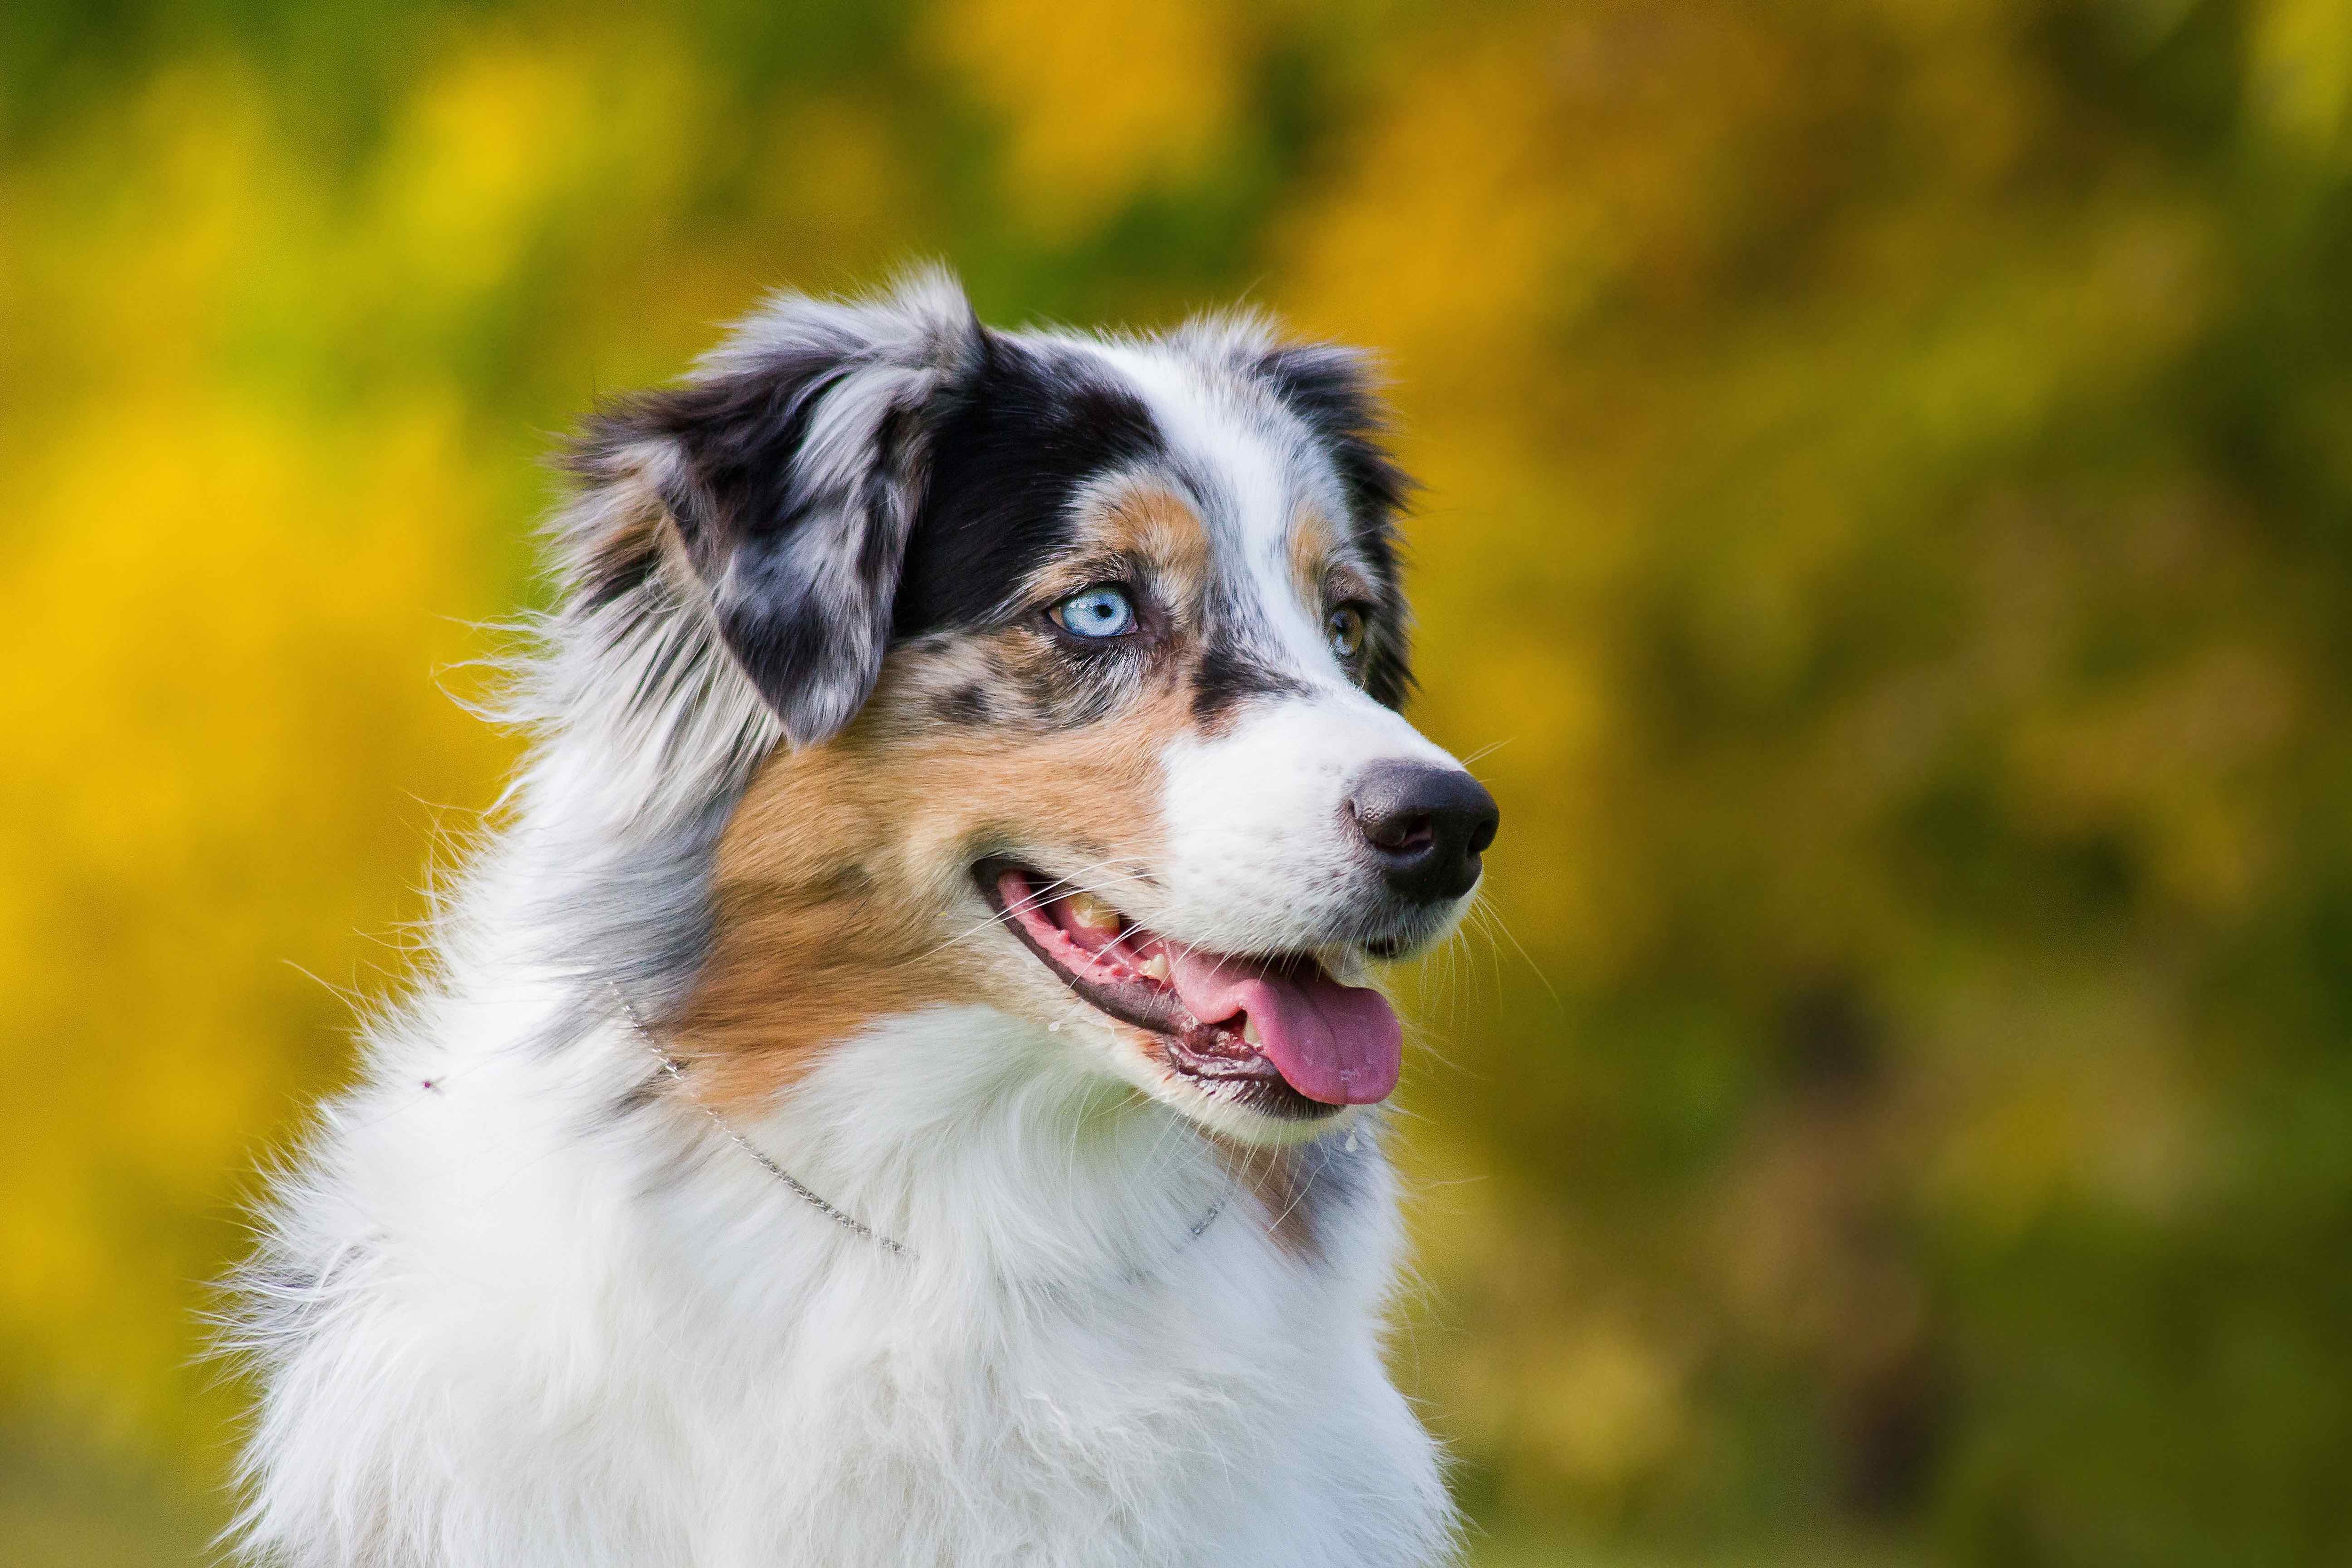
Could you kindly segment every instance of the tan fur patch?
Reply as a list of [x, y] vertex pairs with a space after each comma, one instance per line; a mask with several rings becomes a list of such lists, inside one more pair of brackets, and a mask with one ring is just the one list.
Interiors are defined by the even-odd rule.
[[1307, 604], [1313, 606], [1324, 602], [1328, 576], [1339, 552], [1339, 535], [1321, 511], [1310, 509], [1302, 511], [1293, 522], [1288, 542], [1288, 555], [1294, 584]]
[[1165, 602], [1184, 607], [1197, 603], [1206, 588], [1212, 565], [1209, 538], [1205, 524], [1190, 504], [1164, 488], [1149, 487], [1133, 489], [1082, 521], [1080, 537], [1085, 546], [1129, 556], [1148, 564], [1158, 580], [1155, 585]]
[[1049, 875], [1114, 881], [1150, 862], [1160, 844], [1160, 755], [1187, 716], [1179, 694], [1161, 691], [1105, 721], [1073, 731], [943, 730], [923, 719], [938, 688], [938, 670], [891, 668], [860, 720], [834, 743], [773, 757], [761, 770], [722, 837], [716, 871], [714, 950], [675, 1035], [714, 1102], [761, 1100], [798, 1079], [821, 1047], [883, 1019], [932, 1006], [985, 1001], [1028, 1012], [1063, 989], [1026, 952], [1008, 952], [1006, 938], [971, 931], [983, 918], [968, 894], [974, 860], [997, 852], [1012, 852]]
[[1109, 577], [1140, 574], [1149, 600], [1173, 616], [1172, 630], [1180, 634], [1193, 627], [1197, 610], [1206, 593], [1214, 565], [1207, 526], [1189, 502], [1163, 487], [1138, 485], [1118, 492], [1082, 512], [1071, 548], [1039, 570], [1027, 586], [1039, 602], [1049, 603]]
[[1304, 510], [1294, 521], [1288, 542], [1288, 558], [1295, 586], [1306, 604], [1315, 609], [1353, 601], [1376, 602], [1379, 596], [1370, 577], [1360, 568], [1346, 538], [1318, 510]]

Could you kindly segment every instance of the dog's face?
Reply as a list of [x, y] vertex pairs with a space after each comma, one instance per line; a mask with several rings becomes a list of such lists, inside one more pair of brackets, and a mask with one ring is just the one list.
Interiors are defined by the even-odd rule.
[[1228, 326], [1141, 342], [986, 333], [932, 293], [879, 310], [835, 310], [784, 346], [747, 339], [688, 388], [625, 409], [597, 450], [656, 489], [660, 520], [604, 552], [614, 579], [658, 571], [664, 550], [691, 569], [726, 641], [796, 741], [765, 762], [724, 833], [715, 882], [714, 941], [679, 1033], [732, 1093], [768, 1094], [828, 1045], [895, 1016], [976, 1000], [1036, 1023], [1076, 1058], [1232, 1136], [1278, 1142], [1389, 1094], [1399, 1073], [1401, 1030], [1385, 1000], [1361, 984], [1366, 961], [1411, 953], [1449, 931], [1474, 893], [1496, 814], [1486, 791], [1396, 712], [1409, 677], [1391, 524], [1402, 481], [1372, 443], [1375, 413], [1352, 358]]

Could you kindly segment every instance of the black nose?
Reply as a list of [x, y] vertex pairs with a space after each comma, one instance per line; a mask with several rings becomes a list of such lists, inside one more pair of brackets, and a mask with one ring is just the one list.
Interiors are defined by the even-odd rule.
[[1380, 862], [1387, 883], [1395, 893], [1415, 901], [1429, 902], [1458, 897], [1475, 886], [1481, 872], [1481, 854], [1495, 838], [1500, 814], [1490, 794], [1462, 769], [1400, 760], [1374, 763], [1359, 776], [1348, 803], [1361, 835]]

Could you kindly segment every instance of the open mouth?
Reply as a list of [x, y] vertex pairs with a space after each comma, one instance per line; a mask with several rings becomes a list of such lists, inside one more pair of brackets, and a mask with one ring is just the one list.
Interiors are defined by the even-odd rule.
[[990, 860], [975, 868], [976, 879], [996, 911], [1046, 966], [1097, 1011], [1159, 1036], [1169, 1067], [1204, 1089], [1263, 1112], [1297, 1120], [1328, 1115], [1341, 1106], [1378, 1101], [1393, 1090], [1401, 1067], [1402, 1030], [1395, 1015], [1379, 992], [1337, 982], [1312, 955], [1242, 956], [1202, 952], [1133, 923], [1092, 893], [1073, 889], [1019, 865]]

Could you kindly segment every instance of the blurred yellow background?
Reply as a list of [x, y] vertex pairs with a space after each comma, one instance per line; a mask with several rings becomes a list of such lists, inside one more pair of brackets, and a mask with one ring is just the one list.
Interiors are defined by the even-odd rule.
[[945, 0], [934, 5], [10, 0], [0, 31], [0, 1560], [42, 1564], [201, 1561], [239, 1395], [200, 1354], [205, 1284], [238, 1250], [252, 1174], [348, 1068], [352, 1006], [400, 985], [427, 870], [491, 798], [513, 745], [461, 711], [499, 617], [539, 598], [529, 542], [558, 434], [600, 395], [674, 375], [765, 287], [858, 288], [917, 256], [956, 265], [989, 320], [1157, 323], [1240, 297], [1388, 356], [1406, 463], [1428, 483], [1412, 527], [1427, 729], [1480, 763], [1506, 812], [1482, 929], [1403, 983], [1428, 1030], [1406, 1091], [1422, 1268], [1397, 1365], [1452, 1444], [1487, 1563], [2305, 1564], [2352, 1554], [2352, 6], [2340, 0], [1580, 0], [1528, 7], [1381, 0]]

